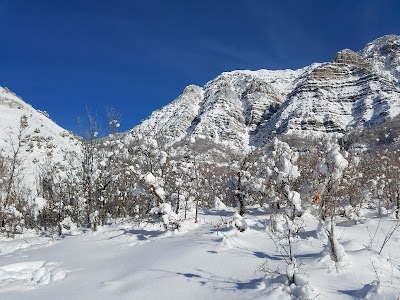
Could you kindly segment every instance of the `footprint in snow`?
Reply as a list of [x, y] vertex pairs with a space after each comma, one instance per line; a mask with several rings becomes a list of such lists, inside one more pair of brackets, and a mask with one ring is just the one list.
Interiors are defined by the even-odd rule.
[[29, 262], [24, 262], [0, 266], [0, 291], [8, 291], [16, 289], [29, 288], [46, 285], [54, 281], [61, 280], [66, 276], [66, 272], [60, 269], [59, 268], [60, 263], [41, 261], [33, 261]]

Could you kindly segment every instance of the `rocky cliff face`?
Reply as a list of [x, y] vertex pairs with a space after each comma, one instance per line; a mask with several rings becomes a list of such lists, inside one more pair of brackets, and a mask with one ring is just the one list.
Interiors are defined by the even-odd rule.
[[137, 134], [161, 137], [169, 141], [174, 141], [187, 134], [190, 127], [198, 114], [199, 109], [199, 105], [203, 98], [203, 89], [194, 85], [190, 85], [184, 89], [183, 93], [174, 101], [160, 110], [154, 111], [151, 116], [142, 122], [139, 126], [135, 127], [133, 131]]
[[202, 88], [193, 85], [186, 88], [181, 96], [160, 110], [154, 112], [151, 116], [131, 131], [144, 135], [159, 136], [172, 141], [191, 136], [211, 139], [215, 141], [240, 147], [252, 143], [251, 139], [258, 131], [261, 124], [275, 114], [279, 108], [285, 101], [287, 95], [292, 89], [298, 77], [314, 66], [299, 70], [270, 71], [266, 70], [254, 71], [236, 71], [223, 73], [215, 79], [209, 82]]
[[376, 72], [385, 77], [389, 80], [395, 82], [398, 87], [400, 83], [400, 36], [394, 35], [388, 35], [377, 39], [366, 46], [360, 53], [364, 60], [372, 64]]
[[274, 116], [267, 121], [267, 125], [258, 139], [259, 143], [271, 133], [320, 134], [343, 133], [352, 128], [363, 126], [365, 127], [372, 126], [398, 114], [400, 110], [400, 91], [394, 82], [380, 75], [371, 65], [358, 55], [347, 50], [345, 53], [341, 52], [337, 55], [334, 62], [322, 64], [314, 69], [301, 81], [287, 97], [285, 102]]
[[289, 134], [312, 135], [341, 134], [352, 128], [372, 126], [400, 113], [400, 36], [391, 35], [380, 38], [367, 45], [365, 49], [357, 53], [347, 49], [338, 52], [332, 62], [313, 65], [297, 70], [270, 71], [266, 70], [252, 71], [236, 71], [224, 73], [208, 83], [203, 87], [189, 86], [179, 98], [159, 111], [156, 112], [133, 131], [151, 135], [157, 133], [172, 140], [180, 139], [188, 136], [203, 137], [238, 147], [261, 144], [273, 134]]

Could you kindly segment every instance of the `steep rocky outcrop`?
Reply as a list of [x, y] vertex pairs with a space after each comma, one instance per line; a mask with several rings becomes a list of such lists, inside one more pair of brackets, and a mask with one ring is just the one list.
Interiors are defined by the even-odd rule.
[[185, 92], [170, 104], [155, 112], [138, 126], [134, 128], [132, 132], [148, 135], [156, 135], [172, 141], [181, 139], [187, 136], [194, 136], [212, 139], [219, 142], [240, 147], [251, 143], [252, 136], [258, 131], [260, 124], [275, 113], [285, 100], [287, 95], [291, 90], [295, 81], [306, 69], [297, 70], [271, 71], [266, 70], [254, 71], [236, 71], [223, 73], [215, 79], [209, 82], [202, 88], [191, 86], [185, 89]]
[[388, 117], [392, 117], [400, 112], [400, 92], [393, 83], [360, 65], [349, 63], [326, 63], [313, 70], [288, 96], [284, 106], [269, 120], [268, 125], [258, 140], [262, 143], [262, 138], [266, 138], [270, 133], [285, 133], [310, 134], [321, 133], [325, 134], [334, 133], [343, 133], [352, 128], [362, 126], [370, 126], [383, 121]]
[[203, 98], [203, 89], [195, 85], [191, 85], [186, 87], [181, 95], [171, 103], [159, 110], [153, 112], [151, 116], [145, 120], [138, 126], [133, 129], [133, 133], [143, 135], [150, 135], [160, 137], [169, 141], [174, 141], [187, 134], [188, 129], [191, 125], [198, 114], [199, 109], [199, 105]]
[[372, 66], [366, 61], [358, 54], [355, 52], [349, 49], [345, 49], [338, 52], [335, 57], [334, 60], [335, 63], [349, 65], [353, 65], [360, 68], [363, 68], [371, 70]]
[[361, 51], [360, 50], [360, 55], [368, 62], [372, 64], [377, 72], [382, 76], [384, 76], [389, 80], [394, 81], [399, 87], [400, 81], [400, 36], [396, 35], [387, 35], [377, 39], [370, 43]]
[[265, 140], [277, 134], [320, 135], [341, 135], [351, 128], [372, 126], [398, 115], [400, 110], [400, 36], [390, 35], [375, 40], [358, 53], [348, 49], [341, 50], [335, 56], [332, 62], [312, 65], [298, 70], [270, 71], [266, 70], [226, 72], [206, 84], [203, 88], [191, 86], [176, 100], [151, 116], [133, 131], [152, 135], [156, 133], [168, 138], [172, 141], [190, 136], [205, 137], [229, 145], [240, 147], [262, 144]]

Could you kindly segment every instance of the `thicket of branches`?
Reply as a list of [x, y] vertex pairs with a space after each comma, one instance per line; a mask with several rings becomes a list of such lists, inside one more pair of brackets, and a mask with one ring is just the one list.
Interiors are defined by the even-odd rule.
[[[400, 129], [396, 120], [361, 131], [354, 131], [339, 139], [318, 139], [284, 136], [267, 141], [264, 145], [246, 153], [239, 153], [207, 139], [190, 139], [171, 144], [166, 137], [150, 138], [133, 131], [123, 135], [117, 133], [119, 115], [112, 109], [108, 115], [109, 135], [101, 138], [96, 137], [99, 130], [97, 120], [89, 114], [88, 124], [82, 132], [82, 153], [66, 153], [64, 162], [49, 161], [43, 164], [37, 176], [36, 197], [24, 189], [20, 150], [29, 137], [23, 136], [27, 121], [22, 119], [18, 137], [10, 142], [13, 150], [8, 156], [0, 157], [0, 230], [9, 235], [20, 233], [27, 228], [60, 233], [75, 226], [86, 226], [95, 230], [100, 226], [121, 218], [140, 219], [160, 217], [166, 228], [178, 228], [180, 220], [191, 217], [197, 222], [199, 209], [210, 208], [221, 201], [230, 206], [238, 206], [240, 215], [245, 215], [247, 205], [258, 205], [266, 207], [275, 215], [283, 216], [287, 223], [293, 222], [305, 209], [318, 206], [317, 214], [324, 223], [329, 219], [330, 225], [325, 227], [330, 243], [334, 244], [334, 218], [340, 215], [355, 220], [361, 208], [368, 207], [379, 210], [380, 215], [394, 209], [396, 217], [400, 219], [400, 182], [399, 137]], [[270, 220], [273, 228], [275, 220]]]

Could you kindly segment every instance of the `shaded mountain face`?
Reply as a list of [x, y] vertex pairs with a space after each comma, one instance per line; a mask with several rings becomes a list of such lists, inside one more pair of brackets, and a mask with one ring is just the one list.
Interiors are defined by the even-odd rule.
[[374, 126], [399, 114], [400, 110], [400, 36], [390, 35], [380, 38], [370, 43], [359, 53], [346, 49], [338, 52], [332, 62], [313, 65], [297, 70], [267, 71], [269, 70], [225, 72], [202, 87], [188, 86], [176, 100], [153, 114], [141, 124], [133, 129], [133, 132], [145, 135], [163, 137], [171, 142], [192, 136], [210, 139], [228, 145], [242, 148], [248, 145], [259, 145], [272, 136], [278, 134], [294, 134], [303, 136], [340, 135], [353, 128]]

